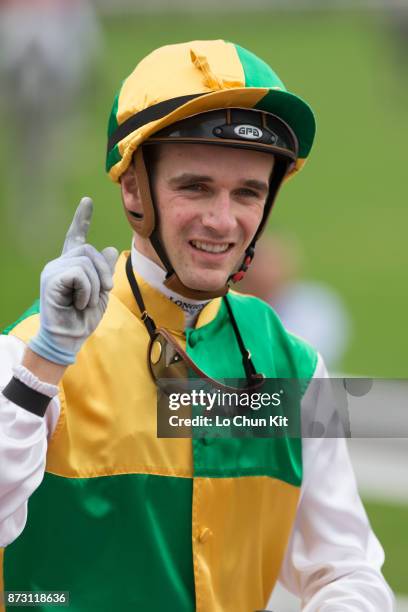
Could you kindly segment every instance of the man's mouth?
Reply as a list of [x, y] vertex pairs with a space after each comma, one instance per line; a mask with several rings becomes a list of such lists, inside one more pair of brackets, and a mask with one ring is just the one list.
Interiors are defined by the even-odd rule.
[[196, 240], [191, 240], [190, 243], [195, 249], [206, 252], [211, 253], [222, 253], [226, 252], [229, 248], [233, 246], [233, 243], [227, 243], [229, 242], [221, 243], [212, 243], [204, 241]]

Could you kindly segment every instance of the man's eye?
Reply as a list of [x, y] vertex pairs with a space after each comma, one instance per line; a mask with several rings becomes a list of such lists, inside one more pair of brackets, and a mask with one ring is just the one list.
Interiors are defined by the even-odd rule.
[[246, 188], [242, 188], [237, 190], [238, 195], [246, 197], [253, 197], [258, 198], [260, 197], [259, 193], [251, 189]]
[[189, 184], [181, 187], [182, 191], [183, 190], [198, 192], [202, 192], [206, 190], [206, 189], [205, 185], [197, 183], [193, 183], [195, 184]]

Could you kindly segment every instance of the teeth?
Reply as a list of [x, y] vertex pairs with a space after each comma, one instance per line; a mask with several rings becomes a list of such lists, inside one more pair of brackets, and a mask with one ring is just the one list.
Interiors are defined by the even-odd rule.
[[227, 250], [229, 246], [229, 243], [219, 244], [213, 244], [201, 241], [196, 240], [192, 240], [191, 242], [197, 249], [209, 252], [215, 253], [219, 253], [223, 252]]

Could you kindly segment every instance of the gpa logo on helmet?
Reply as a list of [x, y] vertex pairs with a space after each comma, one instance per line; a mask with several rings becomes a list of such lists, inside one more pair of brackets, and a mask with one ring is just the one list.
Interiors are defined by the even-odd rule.
[[234, 128], [234, 131], [239, 137], [250, 140], [260, 140], [263, 136], [263, 132], [260, 128], [246, 124], [242, 124], [244, 125], [239, 125]]

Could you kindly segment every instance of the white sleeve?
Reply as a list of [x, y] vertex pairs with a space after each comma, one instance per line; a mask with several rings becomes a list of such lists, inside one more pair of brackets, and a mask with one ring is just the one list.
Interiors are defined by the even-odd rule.
[[[296, 519], [281, 570], [280, 581], [289, 591], [300, 598], [302, 612], [391, 612], [394, 608], [394, 598], [380, 571], [385, 558], [383, 550], [372, 530], [358, 493], [355, 479], [344, 437], [306, 438], [302, 439], [303, 467], [303, 479]], [[316, 393], [316, 386], [307, 390], [302, 403], [302, 413], [317, 414], [327, 407], [324, 395], [329, 387], [320, 384], [320, 392]], [[327, 378], [328, 374], [320, 356], [314, 375], [315, 379]]]
[[[17, 538], [24, 528], [27, 518], [27, 500], [43, 480], [46, 460], [47, 440], [52, 434], [55, 428], [59, 417], [60, 407], [58, 396], [51, 400], [44, 417], [34, 415], [8, 400], [0, 392], [0, 547], [5, 547]], [[13, 336], [0, 336], [0, 390], [6, 386], [12, 377], [12, 368], [21, 363], [25, 347], [25, 343]]]

